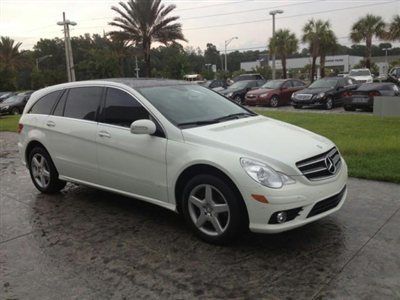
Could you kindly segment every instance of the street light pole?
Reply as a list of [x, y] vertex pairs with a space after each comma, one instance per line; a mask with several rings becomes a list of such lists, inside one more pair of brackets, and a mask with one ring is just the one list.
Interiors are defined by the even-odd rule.
[[[269, 14], [272, 15], [272, 25], [273, 39], [275, 36], [275, 15], [278, 14], [282, 14], [283, 12], [283, 10], [272, 10], [274, 11], [270, 11]], [[272, 79], [275, 79], [276, 75], [276, 61], [275, 48], [272, 54]]]
[[385, 64], [386, 66], [384, 67], [387, 67], [386, 74], [384, 75], [387, 75], [389, 71], [389, 67], [387, 58], [388, 54], [388, 50], [389, 51], [393, 49], [390, 47], [386, 48], [381, 49], [384, 51], [385, 51]]
[[228, 71], [227, 66], [227, 46], [233, 41], [231, 40], [238, 39], [238, 37], [233, 37], [225, 41], [225, 69], [226, 73]]
[[66, 59], [66, 63], [68, 80], [69, 82], [74, 81], [76, 80], [73, 60], [73, 56], [70, 38], [70, 34], [69, 27], [70, 25], [73, 26], [77, 25], [77, 23], [69, 20], [66, 20], [65, 16], [65, 12], [63, 12], [63, 21], [57, 22], [57, 25], [63, 26], [64, 30], [65, 47]]

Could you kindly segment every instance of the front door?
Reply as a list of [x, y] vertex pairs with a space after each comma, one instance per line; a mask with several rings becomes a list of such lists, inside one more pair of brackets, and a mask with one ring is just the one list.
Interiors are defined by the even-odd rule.
[[147, 110], [135, 99], [129, 94], [122, 90], [114, 88], [108, 88], [106, 92], [105, 98], [97, 131], [97, 142], [98, 164], [100, 180], [99, 183], [104, 186], [121, 191], [147, 198], [168, 202], [167, 193], [166, 168], [166, 154], [167, 140], [160, 131], [153, 135], [146, 135], [132, 134], [130, 131], [130, 126], [132, 122], [140, 119], [149, 119], [151, 117]]

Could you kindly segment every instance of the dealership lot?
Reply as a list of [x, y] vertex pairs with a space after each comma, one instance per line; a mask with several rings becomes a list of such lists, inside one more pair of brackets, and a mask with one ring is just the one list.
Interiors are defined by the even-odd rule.
[[0, 294], [2, 298], [21, 298], [42, 299], [63, 298], [142, 298], [146, 297], [177, 298], [203, 297], [310, 298], [369, 298], [379, 294], [381, 298], [393, 299], [400, 296], [400, 259], [398, 252], [400, 245], [400, 185], [354, 179], [348, 181], [349, 198], [339, 212], [325, 219], [297, 230], [277, 235], [264, 235], [248, 234], [229, 247], [219, 247], [206, 244], [194, 237], [181, 219], [173, 213], [148, 204], [105, 192], [70, 184], [61, 194], [50, 196], [39, 194], [33, 186], [26, 170], [19, 161], [16, 149], [16, 134], [2, 132], [0, 136], [0, 190], [1, 194], [0, 213]]

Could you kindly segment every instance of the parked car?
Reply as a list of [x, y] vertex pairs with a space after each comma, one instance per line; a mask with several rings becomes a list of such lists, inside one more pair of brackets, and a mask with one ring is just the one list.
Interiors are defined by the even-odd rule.
[[292, 93], [301, 90], [305, 88], [305, 83], [299, 80], [295, 79], [282, 79], [280, 80], [272, 80], [267, 82], [258, 89], [250, 90], [245, 96], [245, 104], [250, 106], [259, 105], [268, 105], [272, 107], [276, 107], [280, 105], [289, 105]]
[[218, 92], [225, 96], [231, 99], [235, 102], [239, 104], [243, 104], [244, 103], [244, 99], [247, 92], [252, 89], [255, 89], [262, 86], [265, 82], [265, 80], [246, 80], [242, 81], [239, 81], [234, 83], [224, 90]]
[[1, 103], [8, 98], [12, 96], [17, 94], [16, 92], [12, 92], [9, 91], [5, 92], [1, 92], [0, 95], [0, 103]]
[[354, 79], [358, 83], [372, 83], [373, 81], [373, 77], [369, 69], [366, 68], [362, 69], [351, 69], [348, 76]]
[[242, 74], [235, 77], [231, 80], [234, 82], [242, 81], [246, 80], [265, 80], [265, 78], [260, 74], [254, 73], [256, 74]]
[[332, 109], [335, 106], [342, 105], [345, 92], [356, 89], [357, 86], [352, 78], [348, 77], [325, 77], [314, 82], [304, 89], [299, 91], [292, 94], [292, 105], [296, 108], [301, 108], [304, 106], [316, 106], [323, 107], [328, 110]]
[[34, 91], [28, 91], [26, 92], [22, 92], [8, 98], [1, 103], [0, 104], [0, 114], [15, 114], [13, 115], [21, 114], [28, 100], [33, 92]]
[[150, 79], [112, 79], [69, 83], [48, 87], [34, 93], [25, 108], [19, 124], [19, 149], [22, 160], [28, 167], [34, 186], [43, 193], [54, 193], [62, 189], [68, 181], [98, 188], [155, 204], [182, 214], [195, 233], [206, 241], [214, 243], [224, 243], [235, 237], [242, 229], [249, 228], [253, 232], [274, 233], [298, 227], [327, 216], [340, 209], [346, 197], [347, 166], [333, 142], [321, 136], [288, 124], [259, 115], [206, 88], [181, 81]]
[[372, 83], [370, 84], [363, 84], [355, 90], [347, 92], [346, 95], [347, 96], [344, 100], [344, 109], [347, 111], [353, 111], [358, 108], [364, 110], [373, 111], [374, 97], [377, 96], [400, 96], [399, 88], [396, 84], [392, 83]]
[[227, 86], [227, 84], [225, 80], [218, 79], [214, 80], [209, 80], [205, 82], [199, 84], [210, 89], [221, 88], [225, 89]]
[[400, 67], [393, 67], [388, 74], [387, 82], [392, 82], [400, 86]]

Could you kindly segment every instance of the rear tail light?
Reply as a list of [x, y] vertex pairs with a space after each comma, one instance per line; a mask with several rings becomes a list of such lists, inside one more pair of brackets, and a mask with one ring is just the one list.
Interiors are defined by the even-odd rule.
[[369, 92], [369, 94], [367, 94], [371, 97], [376, 96], [380, 96], [381, 94], [377, 91], [372, 91], [374, 92]]
[[23, 124], [19, 123], [17, 129], [18, 134], [20, 134], [23, 128]]
[[352, 96], [352, 92], [344, 92], [343, 95], [343, 97], [348, 97]]

